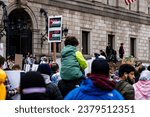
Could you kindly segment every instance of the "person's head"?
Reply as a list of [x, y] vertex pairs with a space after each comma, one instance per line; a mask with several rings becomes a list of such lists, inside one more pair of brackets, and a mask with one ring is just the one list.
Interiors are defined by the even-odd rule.
[[67, 46], [67, 45], [78, 46], [79, 44], [79, 43], [76, 37], [74, 36], [67, 36], [64, 42], [64, 45]]
[[9, 56], [8, 55], [8, 60], [12, 62], [14, 62], [15, 58], [15, 56], [13, 55]]
[[141, 65], [138, 70], [139, 74], [140, 73], [146, 69], [145, 66]]
[[101, 58], [97, 58], [99, 59], [96, 59], [92, 62], [91, 71], [92, 74], [101, 74], [107, 76], [109, 76], [109, 65], [107, 61], [107, 60]]
[[55, 73], [59, 71], [59, 65], [56, 63], [52, 63], [51, 66], [52, 72]]
[[150, 72], [150, 64], [147, 68], [147, 70], [149, 70]]
[[135, 74], [134, 76], [135, 72], [135, 69], [132, 65], [128, 64], [124, 64], [120, 66], [119, 71], [119, 76], [121, 79], [126, 81], [130, 83], [131, 84], [133, 84], [135, 79]]
[[5, 60], [5, 58], [4, 57], [0, 55], [0, 67], [1, 69], [4, 64]]
[[47, 58], [43, 58], [43, 61], [47, 63], [48, 61], [48, 59]]
[[21, 68], [19, 64], [15, 64], [14, 66], [13, 64], [12, 70], [21, 70]]
[[139, 80], [146, 81], [146, 80], [150, 80], [150, 71], [148, 70], [144, 70], [143, 72], [142, 70], [141, 76], [140, 74]]
[[101, 54], [95, 53], [94, 54], [95, 58], [98, 58], [100, 55]]
[[21, 79], [20, 84], [20, 88], [21, 100], [42, 100], [47, 99], [46, 94], [45, 96], [46, 90], [46, 85], [44, 79], [40, 73], [36, 72], [32, 72], [34, 71], [30, 72], [25, 73], [25, 74]]
[[100, 53], [104, 52], [102, 51], [104, 50], [100, 50]]
[[109, 62], [109, 66], [110, 70], [109, 69], [111, 75], [112, 74], [116, 71], [116, 64], [112, 62]]
[[31, 58], [34, 56], [31, 54], [28, 56]]
[[41, 73], [41, 74], [45, 74], [51, 76], [51, 69], [49, 65], [47, 64], [39, 64], [37, 71]]
[[119, 45], [123, 46], [125, 44], [122, 43]]

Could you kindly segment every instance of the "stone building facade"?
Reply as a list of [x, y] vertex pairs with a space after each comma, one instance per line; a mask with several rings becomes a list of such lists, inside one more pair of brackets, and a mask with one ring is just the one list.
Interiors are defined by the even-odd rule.
[[[136, 57], [140, 60], [146, 61], [150, 61], [150, 4], [150, 0], [137, 0], [132, 4], [127, 6], [123, 0], [19, 0], [19, 2], [16, 0], [3, 0], [7, 6], [8, 14], [12, 19], [14, 14], [19, 13], [27, 13], [30, 20], [28, 20], [29, 26], [32, 32], [31, 41], [28, 43], [32, 43], [31, 46], [32, 53], [36, 55], [44, 54], [51, 55], [53, 51], [51, 44], [46, 41], [42, 41], [43, 45], [41, 48], [41, 37], [45, 32], [45, 26], [46, 24], [45, 19], [40, 12], [40, 8], [42, 8], [47, 12], [48, 16], [53, 16], [62, 15], [63, 19], [63, 27], [67, 27], [69, 31], [67, 35], [74, 35], [78, 38], [80, 43], [79, 50], [82, 51], [85, 56], [93, 56], [93, 53], [97, 52], [101, 49], [105, 50], [108, 42], [110, 42], [112, 47], [118, 52], [120, 43], [124, 43], [125, 55], [132, 55]], [[7, 40], [5, 36], [3, 36], [0, 42], [4, 43], [5, 50], [6, 50]], [[63, 40], [62, 43], [57, 45], [57, 54], [58, 56], [63, 44]], [[1, 8], [0, 13], [0, 19], [4, 18], [3, 17], [3, 11]], [[22, 10], [22, 12], [18, 12], [17, 9]], [[0, 28], [2, 29], [3, 25], [1, 25]]]

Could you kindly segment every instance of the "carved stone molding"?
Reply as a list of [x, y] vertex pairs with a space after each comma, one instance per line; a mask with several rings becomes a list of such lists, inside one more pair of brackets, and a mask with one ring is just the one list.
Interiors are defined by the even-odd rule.
[[26, 6], [28, 2], [28, 0], [15, 0], [17, 4], [23, 5]]

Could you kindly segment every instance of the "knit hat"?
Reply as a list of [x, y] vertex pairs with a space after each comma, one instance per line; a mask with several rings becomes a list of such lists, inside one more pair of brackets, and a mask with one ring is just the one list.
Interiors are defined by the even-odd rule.
[[148, 70], [144, 70], [141, 74], [139, 80], [150, 80], [150, 71]]
[[6, 74], [1, 68], [0, 71], [0, 100], [5, 100], [6, 96], [6, 89], [4, 83], [6, 79]]
[[[44, 99], [44, 96], [46, 92], [46, 85], [44, 79], [40, 73], [36, 72], [27, 72], [21, 79], [20, 85], [21, 95], [21, 99]], [[38, 94], [38, 98], [37, 96]]]
[[92, 62], [91, 71], [92, 74], [102, 74], [108, 76], [109, 76], [109, 65], [107, 61], [108, 60], [106, 60], [102, 58], [98, 58], [96, 59]]
[[37, 71], [38, 71], [42, 74], [46, 74], [50, 76], [51, 76], [51, 69], [49, 65], [47, 64], [40, 64], [38, 67]]

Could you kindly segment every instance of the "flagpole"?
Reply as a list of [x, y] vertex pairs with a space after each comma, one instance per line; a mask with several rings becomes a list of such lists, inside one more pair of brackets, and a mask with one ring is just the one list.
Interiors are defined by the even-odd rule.
[[140, 12], [140, 0], [137, 0], [137, 12]]
[[119, 0], [117, 0], [116, 3], [116, 7], [119, 7]]

